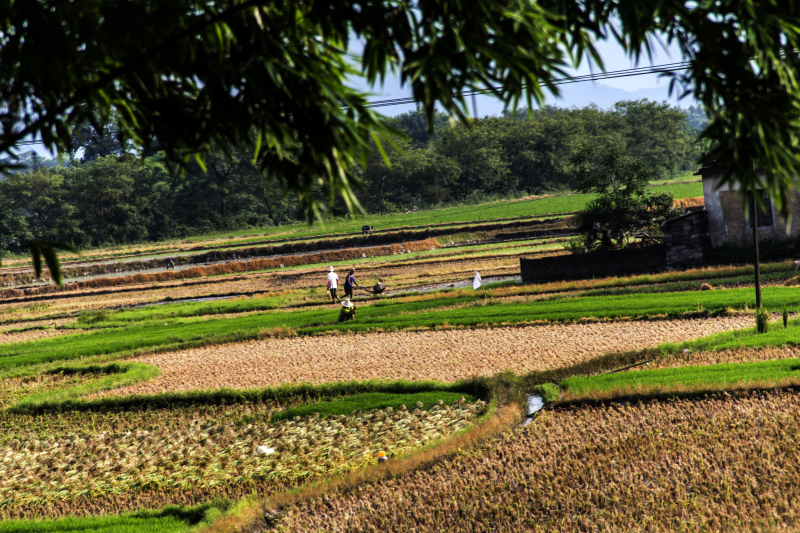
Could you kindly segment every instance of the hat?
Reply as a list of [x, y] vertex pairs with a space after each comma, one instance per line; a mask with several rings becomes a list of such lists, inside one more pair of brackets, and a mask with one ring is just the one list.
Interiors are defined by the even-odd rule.
[[341, 306], [346, 308], [350, 308], [354, 306], [354, 305], [350, 300], [349, 298], [345, 298], [341, 303]]
[[329, 272], [333, 272], [334, 271], [334, 267], [333, 266], [329, 266]]

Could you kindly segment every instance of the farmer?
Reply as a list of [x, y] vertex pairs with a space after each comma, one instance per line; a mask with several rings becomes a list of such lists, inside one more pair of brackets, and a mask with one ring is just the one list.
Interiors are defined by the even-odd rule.
[[174, 261], [172, 257], [168, 257], [166, 260], [166, 264], [165, 268], [168, 269], [175, 269], [175, 266]]
[[354, 319], [355, 314], [356, 310], [356, 306], [351, 302], [349, 298], [345, 298], [341, 303], [341, 307], [338, 322], [346, 322]]
[[368, 235], [366, 234], [372, 235], [373, 228], [372, 226], [364, 225], [362, 228], [362, 235], [364, 236]]
[[345, 280], [344, 285], [344, 291], [346, 298], [353, 299], [353, 285], [361, 287], [357, 283], [354, 278], [354, 269], [351, 268]]
[[327, 286], [332, 298], [334, 304], [337, 300], [341, 302], [336, 293], [338, 286], [339, 279], [338, 275], [334, 271], [334, 267], [329, 265], [329, 272], [327, 276]]

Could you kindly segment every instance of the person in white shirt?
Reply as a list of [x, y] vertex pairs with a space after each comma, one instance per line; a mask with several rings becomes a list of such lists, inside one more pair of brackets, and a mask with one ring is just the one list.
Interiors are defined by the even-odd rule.
[[338, 275], [334, 271], [334, 267], [329, 265], [329, 272], [327, 276], [327, 286], [332, 298], [332, 299], [335, 304], [337, 300], [341, 303], [341, 299], [336, 294], [338, 286], [339, 279]]

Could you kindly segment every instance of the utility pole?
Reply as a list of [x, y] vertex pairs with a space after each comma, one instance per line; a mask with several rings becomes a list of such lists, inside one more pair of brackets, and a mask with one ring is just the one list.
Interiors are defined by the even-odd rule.
[[[756, 302], [757, 310], [761, 310], [762, 302], [761, 296], [760, 275], [758, 240], [758, 226], [755, 195], [757, 190], [754, 185], [751, 194], [751, 206], [750, 206], [752, 221], [753, 240], [755, 257], [754, 263], [755, 275], [755, 280]], [[756, 177], [756, 164], [754, 159], [752, 164], [753, 168], [754, 177]]]
[[473, 94], [472, 97], [473, 109], [474, 119], [478, 119], [477, 99], [475, 94]]

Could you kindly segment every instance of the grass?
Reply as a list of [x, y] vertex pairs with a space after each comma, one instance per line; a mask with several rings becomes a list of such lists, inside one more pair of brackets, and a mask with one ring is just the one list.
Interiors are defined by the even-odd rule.
[[55, 519], [47, 519], [25, 520], [15, 519], [0, 521], [0, 533], [68, 533], [77, 532], [110, 533], [179, 533], [195, 531], [219, 518], [228, 506], [226, 502], [189, 507], [185, 506], [169, 506], [157, 511], [146, 510], [122, 515], [79, 517], [67, 517]]
[[[417, 301], [413, 299], [379, 302], [358, 310], [356, 321], [343, 324], [337, 324], [338, 307], [290, 312], [270, 312], [226, 319], [203, 319], [199, 317], [166, 318], [163, 313], [171, 311], [162, 306], [143, 322], [130, 325], [125, 320], [126, 312], [119, 313], [121, 319], [99, 324], [114, 326], [91, 332], [21, 343], [0, 345], [0, 372], [22, 366], [70, 360], [82, 357], [105, 356], [119, 357], [147, 351], [176, 349], [224, 343], [280, 334], [311, 335], [330, 332], [367, 332], [371, 331], [507, 325], [538, 322], [563, 322], [600, 319], [676, 317], [688, 314], [707, 314], [755, 306], [755, 296], [751, 288], [712, 291], [650, 294], [645, 298], [638, 295], [600, 296], [565, 298], [548, 301], [509, 301], [483, 298], [482, 294], [460, 296], [456, 293]], [[766, 287], [763, 291], [764, 304], [774, 308], [800, 308], [800, 292], [790, 287]], [[767, 334], [783, 334], [779, 331]]]
[[113, 364], [105, 366], [73, 367], [52, 370], [48, 373], [83, 373], [96, 376], [74, 387], [62, 388], [57, 388], [40, 393], [29, 394], [19, 399], [12, 408], [27, 410], [38, 405], [60, 403], [72, 399], [93, 394], [99, 392], [133, 384], [155, 378], [161, 374], [160, 370], [153, 366], [142, 363], [132, 363], [123, 365]]
[[[575, 212], [583, 209], [587, 203], [597, 196], [592, 194], [572, 194], [524, 200], [504, 200], [489, 202], [483, 204], [451, 207], [441, 209], [420, 211], [415, 213], [396, 213], [385, 215], [369, 215], [352, 219], [342, 218], [324, 221], [326, 225], [316, 228], [301, 224], [293, 224], [277, 228], [261, 229], [211, 234], [195, 237], [191, 241], [213, 238], [219, 239], [228, 237], [238, 238], [258, 234], [264, 235], [280, 233], [282, 237], [303, 237], [336, 232], [360, 232], [361, 225], [372, 225], [377, 230], [389, 227], [404, 227], [423, 226], [427, 224], [491, 221], [506, 218], [528, 217]], [[691, 183], [660, 184], [652, 189], [673, 192], [675, 199], [702, 196], [702, 182], [696, 181]]]
[[[11, 410], [16, 414], [36, 416], [54, 412], [64, 412], [75, 411], [96, 413], [149, 411], [154, 410], [174, 410], [189, 407], [268, 403], [280, 404], [290, 408], [311, 403], [334, 402], [356, 395], [376, 393], [398, 397], [430, 393], [451, 395], [490, 400], [500, 385], [493, 380], [476, 378], [449, 383], [433, 381], [381, 380], [334, 382], [319, 384], [301, 383], [251, 389], [223, 389], [169, 393], [147, 396], [112, 396], [86, 401], [73, 398], [59, 401], [22, 404]], [[0, 423], [4, 420], [0, 412]]]
[[158, 518], [150, 517], [142, 518], [130, 516], [103, 516], [99, 517], [69, 517], [60, 519], [44, 520], [14, 520], [0, 521], [0, 533], [55, 533], [84, 532], [88, 531], [98, 533], [181, 533], [190, 530], [191, 526], [185, 522], [171, 516]]
[[724, 364], [623, 372], [587, 377], [571, 377], [562, 382], [560, 386], [571, 398], [585, 397], [598, 392], [608, 392], [619, 395], [642, 394], [680, 389], [681, 390], [723, 386], [734, 386], [748, 384], [758, 384], [777, 383], [800, 378], [800, 359], [784, 359], [780, 360], [746, 363], [728, 363]]
[[[745, 386], [775, 386], [800, 382], [800, 359], [782, 359], [770, 361], [730, 363], [647, 370], [624, 371], [591, 376], [573, 375], [561, 381], [560, 386], [567, 394], [570, 399], [580, 399], [590, 397], [618, 398], [622, 396], [656, 394], [662, 395], [672, 392], [680, 392], [738, 388]], [[626, 365], [652, 358], [656, 359], [689, 350], [697, 352], [759, 348], [789, 345], [793, 346], [800, 343], [800, 319], [787, 320], [788, 327], [782, 327], [780, 320], [770, 324], [772, 329], [767, 333], [759, 333], [757, 327], [728, 331], [678, 344], [666, 343], [653, 350], [644, 351], [637, 357], [624, 361]]]
[[725, 332], [685, 342], [678, 345], [668, 344], [663, 345], [662, 349], [667, 353], [674, 353], [683, 349], [688, 349], [694, 351], [703, 351], [754, 348], [773, 346], [782, 346], [786, 345], [793, 346], [800, 344], [800, 319], [788, 320], [789, 328], [783, 328], [779, 321], [770, 324], [770, 330], [766, 333], [759, 334], [755, 327]]
[[396, 394], [379, 392], [359, 394], [328, 402], [323, 402], [305, 405], [283, 411], [273, 416], [272, 422], [297, 417], [311, 416], [316, 413], [322, 418], [339, 415], [348, 415], [358, 410], [364, 412], [376, 409], [385, 409], [391, 406], [395, 411], [403, 406], [412, 407], [418, 403], [423, 404], [423, 409], [427, 409], [438, 402], [451, 403], [459, 400], [463, 397], [468, 403], [476, 400], [473, 396], [458, 393], [437, 391], [409, 394]]
[[[728, 307], [738, 308], [755, 303], [755, 296], [749, 288], [690, 292], [659, 292], [665, 290], [693, 288], [689, 283], [652, 289], [645, 287], [626, 288], [624, 281], [659, 284], [670, 278], [650, 280], [646, 276], [620, 280], [617, 284], [601, 280], [597, 285], [610, 287], [578, 296], [580, 303], [575, 304], [575, 298], [563, 298], [548, 302], [505, 303], [501, 300], [490, 300], [491, 304], [508, 310], [512, 318], [515, 306], [527, 306], [537, 320], [572, 320], [583, 317], [603, 318], [625, 316], [650, 316], [660, 314], [673, 314], [696, 310], [698, 305], [707, 311], [720, 311]], [[182, 319], [212, 315], [277, 310], [287, 303], [287, 294], [280, 294], [261, 298], [204, 302], [188, 302], [122, 310], [111, 313], [102, 312], [85, 314], [71, 327], [84, 328], [105, 328], [125, 326], [133, 323], [178, 322]], [[401, 313], [417, 312], [480, 301], [483, 302], [483, 294], [464, 289], [432, 291], [424, 295], [424, 301], [413, 301], [420, 297], [404, 296], [385, 298], [357, 311], [359, 320], [354, 326], [371, 317], [380, 318]], [[335, 319], [329, 310], [315, 310], [264, 314], [263, 327], [290, 327], [295, 329], [316, 326]], [[527, 286], [511, 280], [484, 285], [490, 296], [504, 296], [549, 293], [543, 286]], [[800, 304], [797, 290], [789, 287], [765, 287], [765, 301], [771, 307]], [[721, 282], [747, 282], [747, 275], [722, 278]], [[658, 291], [647, 299], [636, 299], [637, 294]], [[567, 283], [563, 291], [581, 288]], [[785, 273], [765, 274], [779, 278]], [[557, 283], [552, 289], [555, 294], [560, 288]], [[397, 316], [392, 318], [403, 322], [407, 320]], [[393, 311], [386, 310], [386, 306], [393, 306]], [[496, 315], [495, 310], [490, 310], [489, 315]]]

